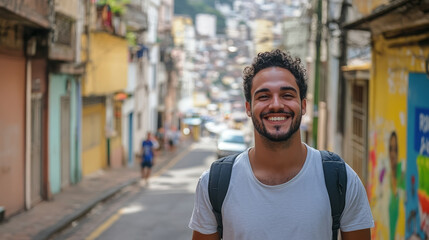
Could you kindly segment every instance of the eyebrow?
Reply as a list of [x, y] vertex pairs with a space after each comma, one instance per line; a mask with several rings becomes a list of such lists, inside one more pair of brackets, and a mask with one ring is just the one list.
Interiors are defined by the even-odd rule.
[[283, 91], [287, 91], [290, 90], [296, 93], [297, 93], [297, 90], [295, 88], [288, 86], [284, 87], [279, 88]]
[[[283, 86], [285, 87], [281, 87], [280, 90], [283, 91], [292, 91], [296, 93], [297, 93], [297, 90], [295, 88], [288, 86]], [[256, 91], [255, 90], [254, 96], [262, 92], [269, 92], [271, 91], [267, 88], [263, 88], [261, 89], [260, 89]]]

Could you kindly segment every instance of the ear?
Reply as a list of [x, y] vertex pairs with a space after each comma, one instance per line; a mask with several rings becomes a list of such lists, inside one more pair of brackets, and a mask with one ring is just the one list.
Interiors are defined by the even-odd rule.
[[248, 117], [251, 117], [251, 104], [250, 103], [246, 101], [245, 104], [246, 109], [246, 113]]
[[308, 99], [304, 98], [301, 102], [301, 112], [303, 116], [306, 112], [306, 107], [307, 101], [306, 100]]

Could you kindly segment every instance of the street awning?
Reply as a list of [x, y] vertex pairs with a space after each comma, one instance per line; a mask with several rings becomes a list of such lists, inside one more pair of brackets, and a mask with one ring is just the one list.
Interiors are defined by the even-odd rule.
[[114, 96], [114, 100], [121, 101], [122, 101], [128, 98], [128, 95], [127, 94], [123, 92], [119, 92], [118, 94], [117, 92]]
[[183, 118], [183, 123], [190, 126], [197, 126], [201, 124], [201, 122], [202, 122], [200, 118], [185, 118], [184, 120]]

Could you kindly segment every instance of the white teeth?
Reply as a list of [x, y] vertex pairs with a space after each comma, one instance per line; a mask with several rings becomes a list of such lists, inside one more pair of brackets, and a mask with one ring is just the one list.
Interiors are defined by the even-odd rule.
[[272, 117], [268, 118], [270, 121], [282, 121], [286, 119], [285, 117]]

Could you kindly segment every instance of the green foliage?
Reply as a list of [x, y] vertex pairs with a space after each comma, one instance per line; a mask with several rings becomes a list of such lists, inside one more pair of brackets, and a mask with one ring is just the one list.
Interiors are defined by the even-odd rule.
[[110, 6], [112, 13], [120, 15], [122, 15], [125, 13], [126, 9], [126, 4], [130, 4], [130, 0], [102, 0], [97, 3], [100, 5], [104, 5], [106, 4]]
[[128, 45], [133, 47], [136, 46], [137, 42], [137, 37], [135, 33], [133, 32], [128, 32], [126, 33], [126, 37], [128, 44]]

